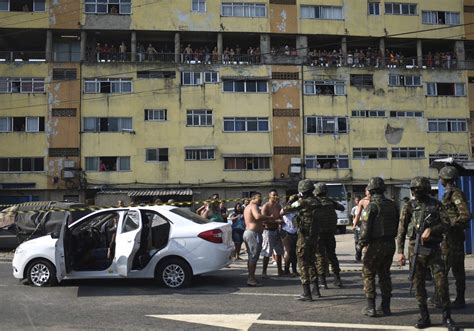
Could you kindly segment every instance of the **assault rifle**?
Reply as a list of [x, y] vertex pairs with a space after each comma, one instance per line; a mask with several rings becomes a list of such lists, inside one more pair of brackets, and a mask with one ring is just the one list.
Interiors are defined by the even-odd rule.
[[413, 255], [410, 264], [411, 269], [409, 277], [410, 284], [409, 293], [412, 294], [413, 282], [416, 271], [417, 260], [419, 255], [426, 256], [430, 254], [431, 250], [429, 247], [424, 247], [422, 243], [421, 237], [426, 228], [428, 228], [430, 224], [429, 220], [433, 214], [430, 213], [424, 218], [419, 227], [416, 234], [415, 245]]

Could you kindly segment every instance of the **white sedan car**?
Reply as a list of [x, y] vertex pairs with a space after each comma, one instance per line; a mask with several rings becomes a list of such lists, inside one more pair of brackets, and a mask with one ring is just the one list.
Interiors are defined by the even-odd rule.
[[150, 206], [106, 209], [94, 212], [69, 225], [63, 224], [61, 232], [26, 241], [17, 248], [12, 263], [14, 277], [27, 280], [34, 286], [54, 285], [64, 279], [123, 278], [155, 278], [167, 287], [178, 288], [188, 286], [193, 276], [217, 270], [230, 264], [234, 245], [231, 236], [231, 228], [229, 224], [211, 222], [186, 209], [169, 206]]

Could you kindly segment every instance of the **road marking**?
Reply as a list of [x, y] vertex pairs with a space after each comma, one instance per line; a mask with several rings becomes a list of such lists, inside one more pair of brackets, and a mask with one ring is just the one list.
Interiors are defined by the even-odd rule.
[[[304, 327], [335, 328], [357, 329], [396, 330], [416, 330], [414, 327], [398, 325], [359, 324], [347, 323], [310, 322], [308, 321], [293, 321], [271, 320], [259, 320], [260, 314], [174, 314], [172, 315], [145, 315], [149, 317], [199, 324], [217, 327], [220, 327], [239, 330], [247, 330], [254, 324], [286, 326], [295, 327], [297, 326]], [[430, 330], [445, 330], [445, 328], [430, 328]]]

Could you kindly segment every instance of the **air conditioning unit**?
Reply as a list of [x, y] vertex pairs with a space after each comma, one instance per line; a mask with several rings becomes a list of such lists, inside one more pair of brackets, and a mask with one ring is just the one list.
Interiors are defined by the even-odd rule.
[[301, 173], [301, 158], [291, 158], [290, 173], [293, 174], [297, 174]]
[[68, 179], [75, 178], [76, 176], [76, 175], [75, 171], [72, 171], [67, 170], [63, 171], [63, 177], [64, 179]]
[[68, 169], [75, 168], [76, 164], [77, 163], [73, 160], [65, 160], [64, 163], [64, 168]]

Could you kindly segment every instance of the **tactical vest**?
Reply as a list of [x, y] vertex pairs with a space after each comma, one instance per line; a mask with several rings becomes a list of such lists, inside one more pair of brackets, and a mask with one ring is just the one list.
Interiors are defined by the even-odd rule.
[[298, 227], [298, 232], [302, 234], [303, 236], [308, 237], [316, 238], [318, 234], [318, 224], [316, 216], [319, 205], [318, 200], [314, 197], [308, 197], [303, 199], [302, 203], [296, 218]]
[[396, 204], [392, 201], [382, 196], [374, 196], [372, 199], [371, 204], [374, 204], [378, 207], [374, 208], [377, 212], [377, 216], [372, 224], [372, 228], [370, 233], [370, 238], [374, 239], [383, 238], [395, 238], [397, 234], [398, 230], [398, 225], [399, 221]]
[[[424, 218], [431, 214], [429, 221], [429, 226], [424, 227], [432, 227], [441, 223], [439, 208], [441, 207], [439, 202], [436, 199], [430, 198], [425, 202], [419, 202], [421, 201], [412, 200], [409, 202], [411, 209], [411, 219], [410, 223], [408, 227], [408, 236], [410, 240], [416, 240], [416, 234]], [[443, 238], [442, 235], [437, 235], [431, 234], [429, 241], [433, 243], [437, 243], [441, 242]]]
[[337, 215], [334, 206], [334, 202], [327, 197], [323, 196], [318, 197], [321, 206], [317, 210], [317, 218], [319, 222], [320, 229], [320, 233], [328, 234], [334, 234], [337, 229]]

